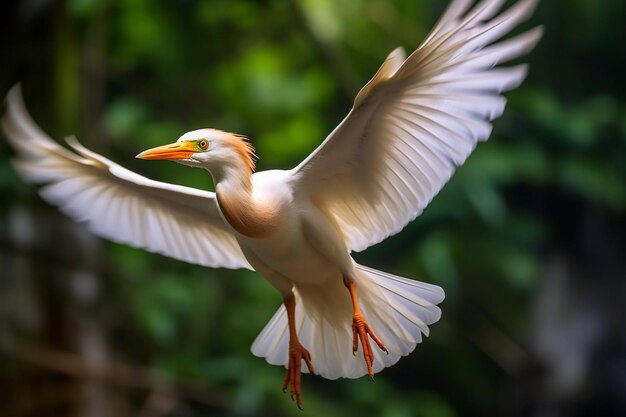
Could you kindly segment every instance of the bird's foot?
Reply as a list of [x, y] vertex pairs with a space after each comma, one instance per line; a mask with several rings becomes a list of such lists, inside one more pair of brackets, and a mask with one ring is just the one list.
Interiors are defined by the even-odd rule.
[[302, 410], [301, 385], [301, 361], [304, 360], [308, 368], [309, 372], [313, 374], [315, 372], [311, 360], [310, 353], [298, 341], [290, 342], [289, 351], [289, 362], [282, 388], [284, 393], [289, 387], [292, 400], [295, 398], [298, 408]]
[[371, 379], [374, 380], [374, 375], [373, 366], [374, 356], [369, 339], [370, 338], [377, 344], [380, 349], [386, 353], [388, 353], [388, 351], [382, 342], [371, 329], [364, 317], [360, 312], [356, 312], [353, 317], [352, 329], [353, 331], [353, 354], [357, 353], [359, 339], [362, 346], [364, 358], [368, 369], [368, 373]]

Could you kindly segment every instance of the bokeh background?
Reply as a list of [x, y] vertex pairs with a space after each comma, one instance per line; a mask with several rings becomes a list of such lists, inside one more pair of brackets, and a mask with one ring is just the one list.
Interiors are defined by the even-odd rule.
[[[378, 375], [375, 384], [368, 379], [331, 381], [304, 375], [304, 414], [280, 389], [284, 371], [250, 355], [249, 346], [280, 303], [279, 295], [253, 272], [205, 269], [100, 240], [41, 201], [36, 188], [21, 181], [10, 167], [11, 149], [0, 139], [0, 415], [5, 416], [319, 416], [449, 417], [462, 416], [626, 416], [626, 47], [626, 1], [544, 0], [526, 28], [545, 24], [545, 38], [529, 58], [531, 72], [524, 86], [508, 95], [509, 105], [489, 141], [481, 145], [421, 216], [398, 235], [356, 257], [361, 263], [443, 286], [447, 294], [441, 321], [431, 327], [431, 336], [408, 357]], [[173, 141], [184, 131], [211, 126], [249, 135], [260, 156], [259, 168], [289, 168], [305, 157], [346, 114], [359, 87], [370, 78], [388, 52], [399, 45], [415, 49], [445, 7], [447, 1], [323, 0], [211, 1], [187, 0], [23, 0], [3, 3], [0, 21], [0, 95], [21, 81], [27, 105], [38, 122], [57, 139], [75, 132], [85, 145], [149, 177], [201, 188], [211, 188], [208, 174], [171, 163], [134, 160], [139, 150]]]

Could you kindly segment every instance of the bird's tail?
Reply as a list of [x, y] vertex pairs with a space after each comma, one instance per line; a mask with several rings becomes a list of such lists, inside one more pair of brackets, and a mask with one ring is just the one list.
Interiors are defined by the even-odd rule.
[[[444, 300], [444, 293], [441, 287], [393, 275], [356, 264], [356, 280], [361, 310], [373, 331], [385, 345], [389, 353], [381, 352], [372, 341], [374, 356], [374, 371], [377, 372], [396, 363], [401, 357], [409, 354], [422, 339], [422, 333], [428, 337], [429, 326], [439, 320], [441, 313], [437, 305]], [[296, 325], [300, 342], [311, 354], [312, 362], [317, 373], [326, 378], [333, 379], [341, 377], [356, 378], [367, 374], [367, 369], [360, 346], [356, 356], [352, 351], [351, 306], [348, 292], [340, 281], [341, 288], [329, 288], [325, 285], [316, 287], [324, 294], [315, 294], [311, 287], [296, 289]], [[288, 344], [289, 338], [286, 309], [282, 305], [252, 344], [252, 353], [267, 360], [270, 364], [286, 366], [288, 361]], [[331, 315], [314, 311], [315, 300], [321, 300], [325, 293], [326, 308], [337, 312]], [[328, 305], [333, 299], [327, 295], [341, 291], [342, 297], [335, 299], [342, 304], [335, 309]], [[302, 364], [302, 372], [307, 372], [307, 368]]]

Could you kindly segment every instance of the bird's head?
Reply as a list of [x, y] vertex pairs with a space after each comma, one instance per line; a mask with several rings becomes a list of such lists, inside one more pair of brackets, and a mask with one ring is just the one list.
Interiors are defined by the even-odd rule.
[[193, 167], [199, 167], [207, 169], [215, 174], [229, 167], [247, 170], [251, 173], [254, 169], [254, 149], [243, 136], [214, 129], [198, 129], [184, 134], [174, 143], [149, 149], [137, 155], [137, 158], [149, 160], [169, 160]]

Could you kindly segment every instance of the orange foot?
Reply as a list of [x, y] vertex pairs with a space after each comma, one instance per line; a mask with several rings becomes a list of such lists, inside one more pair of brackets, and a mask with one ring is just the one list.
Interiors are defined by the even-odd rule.
[[301, 361], [304, 360], [308, 368], [309, 372], [313, 374], [315, 372], [311, 360], [310, 354], [297, 340], [293, 342], [290, 342], [289, 353], [289, 362], [282, 388], [284, 393], [290, 386], [290, 395], [293, 401], [295, 395], [296, 402], [299, 409], [302, 410], [301, 385]]
[[356, 354], [358, 347], [358, 342], [360, 341], [363, 348], [363, 354], [368, 369], [368, 373], [371, 379], [374, 380], [374, 372], [372, 367], [374, 359], [374, 355], [370, 343], [368, 336], [376, 343], [381, 350], [388, 354], [388, 351], [382, 342], [371, 329], [364, 317], [359, 311], [354, 313], [352, 326], [353, 334], [353, 354]]
[[369, 340], [370, 337], [378, 346], [381, 350], [388, 354], [388, 351], [382, 342], [371, 329], [360, 310], [358, 300], [356, 285], [355, 281], [344, 276], [344, 284], [347, 288], [351, 297], [353, 308], [353, 321], [352, 325], [353, 335], [353, 354], [355, 354], [358, 349], [358, 343], [360, 339], [362, 345], [364, 358], [368, 369], [368, 373], [371, 379], [374, 380], [374, 373], [372, 368], [374, 357], [372, 349]]

